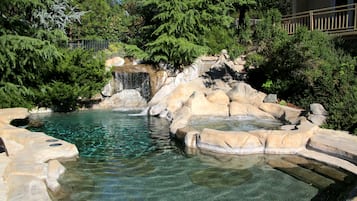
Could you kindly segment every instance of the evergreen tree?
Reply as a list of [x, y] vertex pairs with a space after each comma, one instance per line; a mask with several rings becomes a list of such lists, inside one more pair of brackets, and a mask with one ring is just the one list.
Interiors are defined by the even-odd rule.
[[76, 0], [73, 4], [77, 6], [83, 12], [85, 12], [84, 16], [81, 18], [81, 22], [72, 24], [68, 31], [69, 33], [69, 37], [74, 40], [77, 39], [104, 39], [111, 40], [115, 41], [124, 39], [126, 34], [128, 31], [127, 27], [129, 20], [121, 6], [117, 1], [89, 0]]
[[152, 34], [154, 40], [146, 44], [151, 59], [155, 62], [159, 62], [161, 61], [173, 64], [176, 68], [181, 64], [189, 64], [192, 60], [206, 51], [204, 46], [199, 44], [199, 35], [202, 34], [206, 27], [202, 24], [199, 11], [196, 9], [197, 3], [196, 1], [182, 0], [167, 0], [163, 1], [155, 0], [149, 0], [145, 2], [145, 6], [157, 7], [157, 14], [152, 18], [153, 26], [158, 25]]
[[180, 1], [176, 0], [171, 1], [167, 0], [162, 1], [156, 0], [145, 0], [143, 5], [154, 14], [145, 28], [147, 30], [153, 30], [150, 39], [144, 46], [149, 54], [151, 59], [155, 62], [163, 61], [172, 64], [177, 67], [181, 65], [186, 65], [192, 62], [194, 58], [198, 57], [206, 52], [210, 49], [205, 36], [213, 31], [221, 29], [223, 32], [229, 30], [234, 22], [234, 18], [230, 15], [234, 10], [234, 3], [239, 2], [241, 6], [254, 1], [242, 0], [223, 0], [219, 1], [215, 0], [184, 0]]
[[[0, 108], [9, 107], [32, 107], [36, 105], [41, 106], [53, 107], [62, 111], [69, 111], [76, 108], [79, 97], [90, 98], [96, 91], [100, 90], [106, 79], [105, 67], [101, 56], [79, 50], [72, 52], [67, 49], [63, 51], [58, 45], [66, 41], [65, 29], [75, 18], [68, 15], [67, 10], [71, 11], [72, 7], [64, 1], [38, 0], [3, 0], [0, 7]], [[52, 15], [48, 14], [52, 11]]]

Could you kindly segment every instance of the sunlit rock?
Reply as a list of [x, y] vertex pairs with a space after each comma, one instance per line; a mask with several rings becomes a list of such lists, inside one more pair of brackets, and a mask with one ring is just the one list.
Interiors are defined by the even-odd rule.
[[254, 89], [249, 85], [243, 82], [239, 82], [234, 86], [233, 87], [227, 94], [232, 102], [233, 101], [234, 101], [242, 103], [248, 103], [253, 105], [258, 106], [262, 104], [264, 99], [266, 96], [267, 95]]
[[325, 153], [336, 155], [357, 165], [357, 140], [356, 136], [351, 135], [346, 132], [342, 131], [337, 131], [325, 129], [317, 129], [315, 135], [311, 137], [310, 142], [309, 140], [308, 147], [315, 149], [313, 150], [318, 150]]
[[112, 67], [116, 67], [123, 66], [125, 62], [125, 60], [123, 58], [119, 57], [114, 57], [110, 59], [108, 59], [106, 60], [105, 65], [107, 68]]
[[246, 132], [225, 131], [221, 131], [210, 129], [204, 129], [200, 134], [198, 138], [197, 145], [200, 148], [207, 149], [218, 152], [222, 153], [241, 154], [264, 153], [264, 142], [260, 141], [259, 138]]
[[324, 107], [321, 104], [315, 103], [311, 104], [310, 105], [310, 112], [311, 110], [312, 114], [317, 115], [323, 115], [327, 116], [328, 114], [328, 113]]
[[7, 200], [16, 201], [25, 201], [23, 200], [32, 201], [51, 201], [51, 197], [50, 199], [48, 192], [47, 194], [47, 187], [45, 183], [44, 183], [42, 179], [33, 176], [23, 175], [11, 175], [7, 180], [8, 188], [8, 192], [7, 196], [8, 196]]
[[115, 94], [109, 98], [105, 99], [97, 105], [93, 106], [94, 109], [121, 109], [119, 108], [128, 109], [137, 109], [144, 108], [148, 105], [147, 104], [146, 100], [142, 97], [138, 91], [134, 89], [127, 89]]
[[59, 177], [63, 174], [64, 174], [65, 170], [66, 170], [64, 166], [56, 160], [50, 160], [48, 163], [48, 171], [46, 181], [46, 183], [49, 189], [53, 192], [57, 192], [59, 191], [61, 186], [60, 185], [58, 181]]
[[266, 103], [278, 103], [278, 101], [277, 94], [269, 94], [264, 98], [263, 102]]
[[[48, 188], [56, 192], [59, 188], [59, 184], [57, 180], [64, 170], [63, 167], [57, 160], [72, 160], [78, 158], [78, 150], [75, 145], [61, 140], [50, 137], [43, 133], [37, 132], [31, 132], [25, 129], [8, 125], [12, 119], [26, 118], [29, 114], [25, 108], [16, 108], [14, 109], [0, 109], [0, 136], [3, 140], [9, 153], [9, 157], [5, 161], [2, 157], [0, 163], [6, 162], [6, 167], [2, 170], [4, 174], [3, 177], [7, 192], [6, 197], [0, 197], [6, 200], [20, 201], [25, 200], [35, 201], [40, 200], [46, 201], [51, 199], [48, 193]], [[2, 182], [0, 182], [0, 187], [5, 189], [5, 186], [1, 186]], [[7, 125], [3, 123], [7, 121]]]
[[14, 119], [25, 119], [29, 114], [28, 109], [24, 108], [5, 108], [0, 110], [0, 121], [4, 122], [4, 123], [8, 124]]
[[327, 117], [324, 115], [317, 115], [311, 114], [308, 116], [308, 120], [312, 122], [314, 124], [320, 126], [326, 123]]
[[210, 102], [205, 96], [202, 92], [195, 91], [189, 98], [185, 105], [191, 109], [191, 114], [195, 116], [229, 116], [229, 113], [228, 106], [224, 104], [219, 104]]
[[304, 132], [294, 131], [281, 131], [275, 130], [273, 131], [264, 131], [268, 134], [266, 134], [265, 153], [278, 154], [294, 154], [303, 149], [304, 149], [306, 144], [309, 139], [313, 134], [313, 132], [311, 131]]
[[171, 112], [173, 113], [184, 105], [185, 102], [189, 99], [192, 94], [193, 93], [197, 91], [205, 91], [205, 88], [201, 79], [194, 79], [196, 80], [190, 82], [181, 84], [168, 96], [167, 101], [167, 109]]
[[31, 114], [40, 114], [47, 113], [51, 113], [54, 111], [50, 108], [44, 107], [34, 107], [36, 108], [32, 108], [29, 112]]
[[241, 103], [234, 101], [230, 103], [230, 116], [252, 116], [260, 118], [263, 118], [274, 119], [274, 117], [272, 115], [261, 110], [255, 106], [252, 105], [248, 103]]
[[176, 133], [177, 129], [186, 127], [186, 124], [187, 126], [192, 115], [190, 107], [184, 106], [174, 113], [173, 118], [173, 120], [170, 126], [170, 132], [174, 134]]
[[309, 114], [308, 119], [310, 121], [314, 124], [320, 126], [326, 123], [326, 121], [328, 113], [322, 105], [317, 103], [312, 103], [314, 104], [310, 104], [310, 110], [312, 114]]
[[259, 108], [260, 109], [272, 115], [276, 118], [285, 121], [292, 123], [290, 124], [294, 124], [298, 123], [299, 118], [303, 110], [277, 104], [271, 103], [264, 103], [260, 105]]
[[229, 98], [223, 90], [215, 90], [213, 91], [208, 93], [207, 96], [207, 100], [208, 100], [213, 103], [217, 104], [228, 105], [230, 101]]

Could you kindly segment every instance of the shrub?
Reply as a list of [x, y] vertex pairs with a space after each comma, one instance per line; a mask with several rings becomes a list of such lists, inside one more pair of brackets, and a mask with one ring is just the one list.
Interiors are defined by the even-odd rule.
[[[300, 106], [307, 108], [310, 103], [318, 102], [325, 106], [330, 115], [327, 121], [327, 127], [337, 129], [347, 130], [351, 132], [355, 132], [357, 123], [357, 107], [353, 104], [357, 102], [357, 95], [356, 60], [335, 47], [334, 41], [327, 35], [321, 32], [315, 31], [311, 32], [302, 27], [294, 36], [288, 36], [277, 26], [272, 23], [266, 23], [261, 25], [257, 31], [256, 35], [259, 46], [257, 55], [248, 56], [250, 63], [257, 64], [257, 69], [252, 70], [248, 73], [249, 81], [253, 86], [261, 89], [268, 93], [277, 93], [279, 97]], [[272, 22], [274, 17], [268, 16], [265, 20]]]
[[63, 59], [57, 64], [56, 69], [49, 77], [52, 81], [44, 86], [43, 86], [46, 90], [42, 91], [43, 96], [48, 96], [47, 101], [39, 100], [36, 102], [46, 104], [50, 107], [54, 107], [55, 111], [71, 111], [77, 109], [76, 105], [78, 98], [86, 99], [90, 98], [95, 94], [99, 92], [109, 78], [110, 74], [105, 72], [104, 61], [104, 55], [100, 53], [95, 53], [81, 49], [77, 49], [71, 50], [63, 49]]

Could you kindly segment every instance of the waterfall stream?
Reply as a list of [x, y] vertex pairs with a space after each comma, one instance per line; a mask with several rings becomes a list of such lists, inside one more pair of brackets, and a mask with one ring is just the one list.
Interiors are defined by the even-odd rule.
[[135, 73], [121, 72], [114, 72], [114, 76], [116, 84], [115, 89], [115, 93], [117, 93], [125, 89], [135, 89], [139, 91], [142, 97], [146, 99], [147, 100], [149, 100], [151, 96], [150, 77], [148, 73], [140, 72]]

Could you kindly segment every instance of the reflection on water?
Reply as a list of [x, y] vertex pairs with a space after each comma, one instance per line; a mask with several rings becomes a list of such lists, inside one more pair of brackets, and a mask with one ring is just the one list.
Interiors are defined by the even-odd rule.
[[80, 152], [80, 158], [76, 161], [65, 163], [67, 170], [60, 182], [63, 188], [61, 193], [55, 196], [59, 200], [99, 200], [203, 200], [207, 201], [212, 200], [310, 200], [320, 192], [318, 188], [304, 182], [295, 175], [284, 174], [290, 170], [283, 166], [274, 166], [269, 161], [277, 161], [286, 160], [276, 156], [253, 155], [245, 156], [223, 155], [198, 151], [192, 152], [186, 151], [169, 139], [168, 124], [165, 120], [143, 116], [128, 116], [129, 112], [105, 111], [88, 111], [66, 114], [55, 114], [48, 116], [32, 116], [45, 122], [44, 127], [40, 129], [48, 134], [68, 141], [77, 145]]

